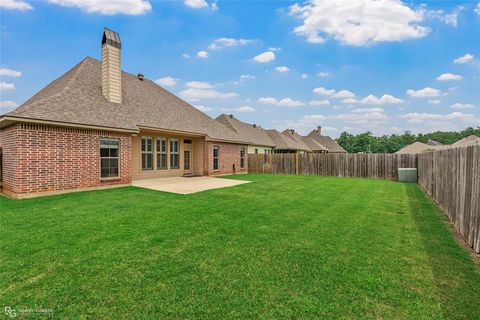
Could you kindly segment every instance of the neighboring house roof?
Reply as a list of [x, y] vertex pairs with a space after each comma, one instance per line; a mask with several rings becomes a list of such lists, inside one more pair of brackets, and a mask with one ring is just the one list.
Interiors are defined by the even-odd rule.
[[297, 145], [296, 145], [295, 141], [285, 135], [274, 129], [270, 129], [272, 130], [266, 130], [268, 134], [272, 140], [275, 144], [275, 149], [284, 150], [299, 150]]
[[347, 153], [347, 151], [345, 150], [339, 145], [333, 139], [328, 136], [326, 136], [319, 134], [318, 130], [314, 130], [308, 134], [307, 137], [311, 137], [312, 138], [328, 149], [328, 152], [333, 153]]
[[240, 137], [244, 141], [248, 141], [252, 145], [274, 147], [275, 144], [270, 137], [267, 132], [267, 131], [258, 126], [246, 123], [239, 120], [235, 118], [231, 115], [222, 114], [215, 119], [216, 120], [224, 125], [228, 128], [235, 131]]
[[433, 140], [428, 140], [426, 144], [432, 146], [439, 146], [444, 145], [439, 142], [434, 140]]
[[459, 147], [475, 145], [480, 145], [480, 137], [479, 137], [475, 135], [471, 135], [467, 137], [460, 140], [456, 142], [451, 145], [453, 147]]
[[440, 146], [434, 146], [430, 145], [420, 142], [415, 142], [402, 148], [396, 152], [394, 153], [397, 154], [410, 154], [421, 153], [429, 151], [438, 150]]
[[290, 139], [293, 140], [296, 146], [296, 149], [306, 151], [311, 151], [311, 150], [304, 142], [301, 136], [297, 134], [294, 130], [288, 129], [285, 130], [281, 133], [286, 136]]
[[302, 137], [302, 140], [309, 148], [311, 150], [314, 152], [323, 151], [328, 151], [328, 149], [317, 141], [311, 137], [305, 136], [307, 137]]
[[6, 116], [22, 118], [110, 128], [126, 129], [134, 131], [138, 131], [140, 127], [177, 131], [189, 133], [206, 135], [213, 140], [222, 140], [236, 142], [244, 142], [239, 135], [195, 108], [150, 80], [146, 79], [142, 81], [135, 75], [122, 71], [122, 88], [123, 92], [122, 103], [109, 103], [102, 94], [101, 71], [101, 62], [92, 58], [87, 57], [69, 71], [51, 83], [14, 111], [7, 113]]

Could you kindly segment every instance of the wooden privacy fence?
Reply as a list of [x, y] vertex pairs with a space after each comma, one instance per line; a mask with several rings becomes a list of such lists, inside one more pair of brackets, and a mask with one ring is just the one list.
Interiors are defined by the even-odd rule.
[[418, 160], [419, 178], [419, 182], [430, 196], [434, 199], [450, 219], [453, 223], [456, 229], [474, 250], [475, 252], [480, 253], [480, 146], [469, 146], [460, 148], [450, 149], [420, 154]]
[[389, 154], [332, 154], [334, 153], [320, 154], [308, 153], [306, 154], [254, 154], [248, 156], [249, 172], [264, 173], [275, 173], [330, 176], [374, 178], [393, 180], [397, 180], [398, 176], [397, 174], [398, 168], [417, 168], [417, 155], [401, 154], [403, 155]]

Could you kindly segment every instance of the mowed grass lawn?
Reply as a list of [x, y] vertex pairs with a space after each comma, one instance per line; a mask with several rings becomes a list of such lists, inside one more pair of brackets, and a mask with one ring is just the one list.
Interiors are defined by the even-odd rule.
[[250, 184], [187, 195], [178, 195], [131, 187], [40, 198], [19, 201], [0, 197], [0, 307], [53, 309], [53, 318], [131, 319], [194, 318], [204, 319], [293, 318], [462, 319], [480, 319], [480, 268], [467, 251], [457, 244], [442, 213], [417, 185], [366, 179], [269, 175], [243, 175], [230, 178], [251, 180]]

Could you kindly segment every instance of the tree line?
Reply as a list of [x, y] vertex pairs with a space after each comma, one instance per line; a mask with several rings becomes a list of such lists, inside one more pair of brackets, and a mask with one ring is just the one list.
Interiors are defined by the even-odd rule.
[[475, 128], [470, 127], [458, 132], [447, 132], [439, 131], [431, 133], [414, 135], [409, 130], [400, 135], [396, 134], [379, 136], [380, 137], [375, 136], [369, 131], [355, 135], [344, 131], [336, 141], [341, 146], [349, 153], [356, 153], [360, 152], [369, 153], [394, 153], [405, 146], [417, 141], [425, 143], [429, 140], [433, 140], [445, 145], [454, 143], [461, 139], [473, 134], [479, 136], [480, 136], [480, 127]]

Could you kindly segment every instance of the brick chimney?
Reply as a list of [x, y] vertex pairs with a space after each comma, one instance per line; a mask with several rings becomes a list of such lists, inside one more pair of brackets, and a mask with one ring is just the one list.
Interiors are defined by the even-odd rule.
[[122, 103], [121, 55], [120, 56], [121, 47], [121, 42], [118, 33], [108, 29], [109, 28], [104, 28], [102, 40], [102, 56], [101, 60], [102, 76], [102, 93], [109, 102], [118, 103]]

